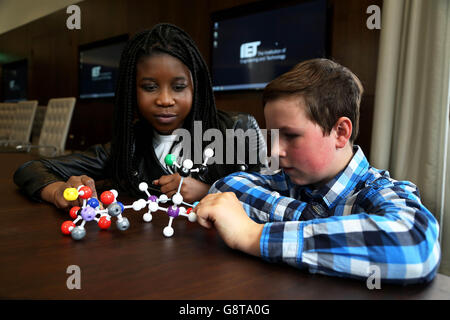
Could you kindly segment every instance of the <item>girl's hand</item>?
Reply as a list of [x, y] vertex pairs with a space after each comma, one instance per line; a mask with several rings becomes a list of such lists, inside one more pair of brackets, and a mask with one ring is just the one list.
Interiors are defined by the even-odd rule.
[[[210, 187], [211, 186], [200, 181], [190, 177], [186, 177], [183, 181], [180, 191], [184, 201], [190, 203], [198, 201], [204, 197], [207, 193]], [[162, 193], [166, 194], [169, 198], [173, 196], [178, 190], [179, 184], [181, 180], [181, 176], [177, 173], [169, 175], [161, 176], [160, 179], [152, 181], [154, 185], [159, 185]]]
[[260, 239], [264, 225], [255, 222], [249, 218], [235, 194], [231, 192], [224, 192], [226, 193], [207, 194], [193, 210], [197, 215], [197, 220], [200, 225], [207, 228], [215, 227], [224, 241], [230, 248], [239, 250], [255, 256], [260, 256]]
[[60, 181], [52, 183], [48, 185], [41, 190], [41, 198], [46, 201], [54, 204], [57, 208], [64, 209], [69, 209], [74, 206], [82, 206], [82, 200], [79, 196], [75, 201], [68, 201], [64, 198], [63, 193], [66, 188], [77, 188], [81, 185], [84, 185], [90, 187], [92, 191], [92, 197], [97, 198], [97, 194], [95, 186], [95, 181], [91, 178], [85, 175], [80, 176], [73, 176], [69, 178], [66, 182]]

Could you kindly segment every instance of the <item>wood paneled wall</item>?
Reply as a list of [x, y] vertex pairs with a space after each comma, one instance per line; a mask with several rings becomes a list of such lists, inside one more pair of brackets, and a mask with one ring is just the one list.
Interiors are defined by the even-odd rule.
[[[86, 0], [78, 4], [81, 10], [81, 30], [67, 30], [66, 25], [67, 13], [62, 10], [0, 35], [0, 52], [29, 59], [28, 99], [38, 99], [40, 105], [46, 105], [49, 99], [55, 97], [78, 96], [78, 46], [100, 40], [127, 33], [131, 36], [138, 31], [148, 28], [159, 22], [169, 22], [179, 26], [191, 35], [208, 63], [210, 59], [210, 13], [254, 2], [256, 0], [194, 0], [190, 1], [178, 0]], [[348, 67], [359, 76], [365, 88], [365, 94], [362, 101], [360, 135], [357, 141], [369, 156], [378, 53], [379, 30], [369, 30], [366, 26], [367, 15], [366, 10], [370, 4], [382, 5], [382, 0], [329, 0], [333, 8], [331, 27], [331, 58]], [[111, 139], [113, 103], [111, 99], [95, 100], [88, 101], [77, 99], [67, 144], [68, 148], [83, 149], [92, 144], [107, 142]], [[223, 92], [215, 94], [218, 108], [225, 110], [247, 112], [254, 115], [263, 128], [265, 125], [261, 103], [261, 92]]]

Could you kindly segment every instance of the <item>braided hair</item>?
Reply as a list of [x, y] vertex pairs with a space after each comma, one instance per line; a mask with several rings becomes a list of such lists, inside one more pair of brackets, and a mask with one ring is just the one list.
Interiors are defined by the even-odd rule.
[[[134, 149], [138, 138], [135, 129], [137, 108], [136, 85], [136, 66], [140, 58], [152, 55], [154, 53], [166, 53], [182, 61], [191, 72], [194, 90], [191, 110], [184, 122], [183, 127], [193, 133], [194, 121], [202, 121], [202, 127], [205, 131], [210, 128], [218, 128], [217, 113], [208, 68], [197, 47], [191, 37], [181, 29], [173, 25], [164, 23], [154, 26], [151, 30], [147, 30], [137, 33], [126, 45], [121, 56], [118, 80], [116, 88], [113, 124], [113, 137], [111, 147], [111, 164], [113, 181], [120, 187], [130, 190], [135, 189], [131, 176], [136, 168], [138, 150]], [[145, 131], [145, 140], [151, 141], [152, 129]]]

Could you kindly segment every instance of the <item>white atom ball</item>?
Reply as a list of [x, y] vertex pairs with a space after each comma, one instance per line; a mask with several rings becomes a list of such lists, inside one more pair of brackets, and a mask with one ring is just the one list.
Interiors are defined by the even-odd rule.
[[140, 191], [144, 191], [148, 189], [148, 184], [145, 182], [141, 182], [139, 185], [139, 189]]
[[117, 196], [118, 198], [118, 194], [117, 190], [113, 189], [111, 189], [110, 192], [112, 192], [116, 200]]
[[134, 211], [138, 211], [142, 209], [146, 206], [146, 201], [144, 199], [140, 199], [138, 200], [134, 202], [133, 201], [132, 207]]
[[171, 237], [174, 233], [174, 229], [171, 227], [168, 226], [164, 228], [163, 231], [164, 236], [169, 237]]
[[187, 169], [192, 169], [193, 165], [193, 164], [192, 160], [188, 159], [187, 159], [183, 161], [183, 167]]
[[213, 150], [210, 148], [206, 148], [208, 149], [205, 149], [204, 153], [205, 157], [209, 157], [208, 158], [213, 156], [214, 154]]
[[175, 205], [180, 205], [182, 203], [183, 199], [182, 195], [178, 192], [173, 195], [172, 200]]
[[150, 202], [148, 206], [148, 207], [151, 212], [155, 212], [159, 210], [158, 209], [159, 207], [157, 202]]
[[197, 221], [197, 215], [193, 212], [191, 212], [188, 216], [188, 220], [191, 222], [193, 222]]
[[150, 222], [152, 219], [152, 215], [149, 213], [145, 213], [143, 216], [143, 220], [146, 222]]
[[168, 199], [167, 195], [163, 194], [161, 195], [160, 195], [159, 200], [161, 203], [165, 203], [169, 200]]

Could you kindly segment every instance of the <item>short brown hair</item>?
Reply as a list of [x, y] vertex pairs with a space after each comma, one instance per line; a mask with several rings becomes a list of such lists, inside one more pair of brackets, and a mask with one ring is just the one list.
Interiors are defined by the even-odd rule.
[[359, 128], [359, 112], [361, 99], [363, 92], [363, 87], [358, 77], [347, 68], [342, 66], [337, 63], [327, 59], [312, 59], [297, 64], [294, 68], [270, 82], [265, 88], [263, 94], [263, 105], [265, 106], [267, 102], [291, 95], [298, 95], [304, 98], [306, 106], [306, 112], [310, 120], [318, 124], [323, 130], [324, 134], [329, 134], [338, 119], [343, 116], [347, 117], [351, 120], [353, 128], [350, 140], [353, 143], [357, 136]]

